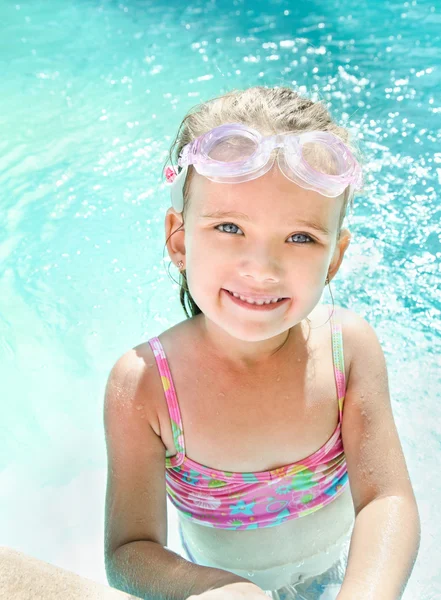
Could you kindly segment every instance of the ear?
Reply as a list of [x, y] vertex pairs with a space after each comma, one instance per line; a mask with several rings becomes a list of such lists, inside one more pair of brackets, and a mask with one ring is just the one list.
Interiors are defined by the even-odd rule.
[[185, 257], [185, 234], [183, 217], [183, 213], [177, 213], [171, 206], [167, 211], [165, 218], [165, 234], [167, 242], [166, 242], [168, 253], [172, 261], [176, 264]]
[[343, 259], [345, 253], [350, 243], [352, 237], [350, 232], [347, 228], [343, 228], [340, 234], [340, 238], [337, 240], [336, 247], [333, 254], [330, 265], [328, 269], [328, 278], [330, 282], [337, 273], [339, 269]]

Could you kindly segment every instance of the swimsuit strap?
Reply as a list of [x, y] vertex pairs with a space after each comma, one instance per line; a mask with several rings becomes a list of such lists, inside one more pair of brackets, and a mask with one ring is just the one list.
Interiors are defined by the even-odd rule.
[[177, 453], [175, 456], [165, 458], [166, 467], [177, 467], [184, 461], [185, 455], [185, 444], [183, 432], [183, 425], [175, 388], [169, 366], [164, 349], [158, 337], [153, 337], [148, 341], [153, 351], [160, 375], [165, 395], [169, 413], [174, 443]]
[[337, 310], [332, 307], [328, 306], [328, 310], [330, 318], [331, 326], [332, 346], [334, 371], [337, 389], [339, 410], [339, 418], [341, 423], [342, 417], [343, 405], [346, 389], [344, 358], [343, 348], [342, 327]]

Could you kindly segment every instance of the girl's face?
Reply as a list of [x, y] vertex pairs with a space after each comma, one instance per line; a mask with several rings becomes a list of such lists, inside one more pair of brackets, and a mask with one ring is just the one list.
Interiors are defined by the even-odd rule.
[[[313, 191], [303, 189], [287, 179], [275, 164], [269, 172], [254, 180], [237, 184], [215, 183], [195, 173], [191, 183], [191, 204], [185, 224], [185, 265], [189, 289], [196, 303], [209, 320], [233, 336], [245, 341], [259, 341], [282, 334], [308, 316], [321, 298], [331, 261], [340, 263], [346, 247], [339, 247], [336, 237], [342, 198], [327, 198]], [[236, 305], [223, 289], [246, 294], [260, 293], [276, 297], [288, 297], [289, 301], [271, 311], [254, 311]], [[242, 215], [214, 216], [215, 211], [243, 213]]]

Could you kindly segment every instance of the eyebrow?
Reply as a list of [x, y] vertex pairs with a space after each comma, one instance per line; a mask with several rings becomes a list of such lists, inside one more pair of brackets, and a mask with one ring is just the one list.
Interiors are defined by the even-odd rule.
[[[248, 222], [252, 221], [250, 217], [244, 213], [232, 211], [224, 211], [218, 210], [213, 212], [201, 215], [202, 218], [211, 219], [236, 218], [244, 220]], [[297, 224], [303, 225], [320, 232], [327, 236], [331, 236], [331, 231], [327, 227], [320, 223], [317, 223], [306, 219], [297, 219]]]

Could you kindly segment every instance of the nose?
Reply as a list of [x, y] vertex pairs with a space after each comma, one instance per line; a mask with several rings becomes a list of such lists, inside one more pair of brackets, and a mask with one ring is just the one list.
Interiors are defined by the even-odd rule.
[[268, 248], [263, 248], [261, 244], [259, 248], [254, 248], [248, 255], [244, 255], [242, 259], [241, 274], [242, 277], [251, 278], [256, 281], [269, 281], [276, 282], [280, 280], [279, 263], [276, 257], [272, 255]]

